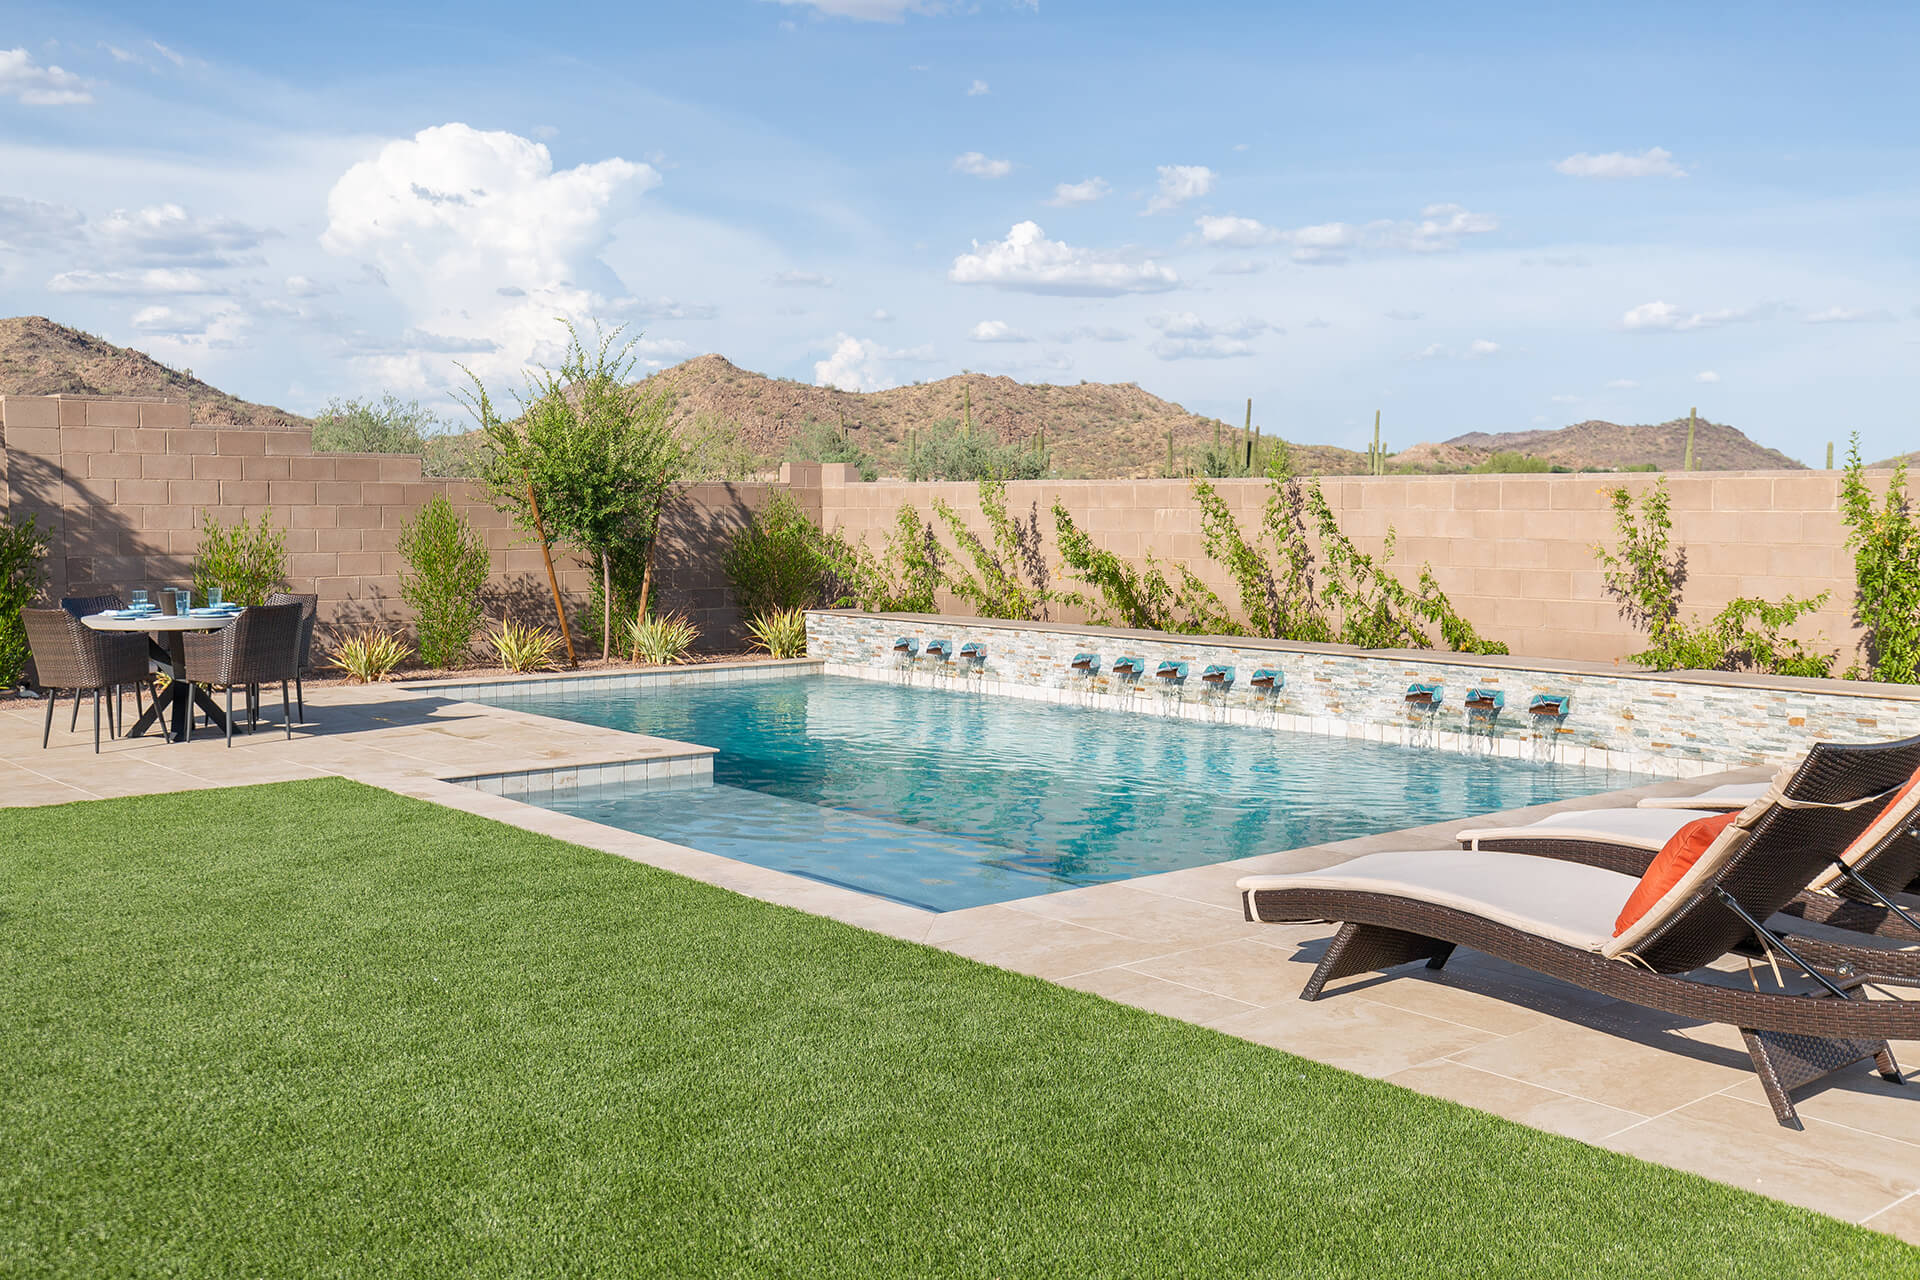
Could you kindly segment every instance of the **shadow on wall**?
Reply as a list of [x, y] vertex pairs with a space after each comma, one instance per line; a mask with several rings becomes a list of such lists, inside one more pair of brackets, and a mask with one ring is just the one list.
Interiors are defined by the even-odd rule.
[[[481, 595], [483, 621], [473, 640], [476, 653], [486, 652], [485, 635], [505, 620], [553, 629], [555, 625], [551, 589], [543, 574], [517, 573], [489, 580]], [[400, 598], [375, 585], [360, 597], [334, 604], [331, 616], [320, 621], [315, 650], [329, 648], [351, 634], [366, 628], [412, 635], [412, 612]]]
[[725, 548], [734, 536], [770, 499], [777, 486], [764, 483], [690, 485], [664, 510], [655, 569], [659, 593], [659, 613], [683, 612], [701, 628], [700, 649], [736, 650], [747, 642], [743, 622], [733, 601], [722, 564]]

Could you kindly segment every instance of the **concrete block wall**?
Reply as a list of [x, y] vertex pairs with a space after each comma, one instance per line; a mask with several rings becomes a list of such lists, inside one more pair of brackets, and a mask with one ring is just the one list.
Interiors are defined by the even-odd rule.
[[[1393, 564], [1409, 582], [1425, 561], [1457, 608], [1486, 636], [1507, 643], [1516, 654], [1594, 661], [1614, 661], [1645, 646], [1607, 595], [1594, 545], [1617, 546], [1608, 490], [1623, 485], [1639, 495], [1661, 477], [1639, 474], [1339, 477], [1322, 480], [1323, 491], [1346, 532], [1365, 553], [1381, 552], [1390, 525], [1399, 538]], [[1829, 591], [1828, 603], [1793, 633], [1810, 639], [1823, 634], [1843, 669], [1857, 657], [1858, 633], [1852, 622], [1853, 568], [1838, 510], [1839, 472], [1760, 472], [1669, 474], [1674, 541], [1687, 548], [1686, 614], [1710, 615], [1738, 596], [1810, 596]], [[1009, 512], [1026, 519], [1037, 511], [1050, 566], [1059, 566], [1051, 507], [1057, 497], [1097, 544], [1136, 564], [1149, 549], [1160, 562], [1187, 565], [1231, 604], [1237, 598], [1232, 582], [1205, 554], [1198, 512], [1186, 480], [1022, 481], [1008, 485]], [[986, 533], [975, 486], [966, 484], [840, 483], [825, 477], [822, 510], [826, 526], [879, 546], [903, 503], [931, 519], [933, 498], [943, 499], [977, 532]], [[1269, 489], [1263, 480], [1213, 481], [1248, 536], [1257, 533]], [[1875, 472], [1871, 480], [1881, 492], [1888, 476]], [[1062, 620], [1085, 620], [1069, 609]]]

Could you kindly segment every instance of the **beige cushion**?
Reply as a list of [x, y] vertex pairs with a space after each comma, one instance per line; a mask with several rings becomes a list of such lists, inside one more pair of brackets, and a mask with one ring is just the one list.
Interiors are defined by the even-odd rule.
[[1647, 797], [1638, 801], [1638, 807], [1646, 809], [1709, 809], [1723, 812], [1729, 809], [1740, 809], [1766, 795], [1772, 783], [1748, 783], [1722, 784], [1692, 795]]
[[1387, 894], [1454, 909], [1587, 951], [1600, 951], [1609, 940], [1616, 916], [1637, 882], [1634, 877], [1579, 864], [1513, 853], [1454, 849], [1371, 854], [1319, 871], [1282, 875], [1259, 875], [1242, 878], [1237, 885], [1243, 892], [1282, 889], [1332, 889]]
[[1462, 830], [1456, 838], [1477, 848], [1477, 841], [1504, 838], [1539, 840], [1589, 841], [1657, 852], [1687, 823], [1716, 815], [1712, 812], [1680, 809], [1616, 808], [1557, 813], [1526, 825], [1507, 827], [1487, 827]]
[[1782, 799], [1785, 787], [1798, 767], [1797, 763], [1781, 768], [1762, 796], [1746, 806], [1719, 834], [1688, 871], [1630, 927], [1605, 945], [1603, 953], [1613, 958], [1628, 953], [1659, 930], [1677, 910], [1705, 885], [1718, 877], [1726, 865], [1751, 837], [1751, 828]]

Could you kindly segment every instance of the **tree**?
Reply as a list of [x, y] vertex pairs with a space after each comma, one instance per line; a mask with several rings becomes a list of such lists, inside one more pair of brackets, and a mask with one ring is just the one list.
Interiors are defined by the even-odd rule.
[[[693, 466], [694, 450], [673, 425], [671, 393], [648, 394], [632, 384], [637, 337], [620, 342], [622, 330], [596, 331], [596, 343], [589, 347], [571, 321], [562, 320], [568, 339], [559, 369], [536, 368], [518, 395], [520, 415], [511, 422], [498, 416], [480, 379], [465, 369], [474, 386], [462, 397], [481, 425], [480, 474], [498, 506], [523, 526], [541, 535], [543, 525], [600, 564], [603, 596], [602, 657], [611, 655], [614, 556], [632, 547], [644, 548], [644, 570], [636, 620], [645, 619], [660, 520], [673, 486]], [[565, 620], [555, 588], [556, 607], [564, 632]]]

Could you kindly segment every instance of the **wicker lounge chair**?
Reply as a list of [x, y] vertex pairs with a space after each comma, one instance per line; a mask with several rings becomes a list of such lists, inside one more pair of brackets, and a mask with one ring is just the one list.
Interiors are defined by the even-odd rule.
[[1639, 800], [1637, 807], [1648, 809], [1683, 809], [1725, 811], [1741, 809], [1767, 793], [1769, 783], [1724, 783], [1692, 795], [1648, 797]]
[[69, 729], [76, 728], [80, 694], [92, 692], [94, 707], [94, 748], [99, 752], [102, 698], [105, 694], [109, 737], [117, 736], [116, 695], [123, 686], [143, 687], [149, 677], [145, 637], [112, 636], [86, 628], [74, 613], [64, 609], [21, 609], [21, 616], [33, 657], [37, 686], [48, 694], [42, 749], [48, 747], [55, 706], [61, 692], [72, 692], [75, 696], [74, 720]]
[[301, 607], [298, 654], [295, 667], [294, 688], [296, 705], [301, 723], [305, 723], [303, 675], [309, 665], [319, 597], [317, 593], [292, 593], [275, 591], [267, 597], [265, 603], [270, 606], [298, 603]]
[[[1328, 981], [1420, 960], [1439, 969], [1458, 945], [1472, 948], [1598, 993], [1668, 1013], [1738, 1026], [1779, 1123], [1800, 1128], [1789, 1091], [1869, 1058], [1885, 1079], [1901, 1080], [1888, 1040], [1920, 1038], [1920, 1001], [1869, 998], [1873, 986], [1920, 986], [1910, 952], [1841, 947], [1845, 961], [1808, 954], [1803, 940], [1786, 941], [1764, 923], [1829, 868], [1830, 850], [1844, 849], [1872, 823], [1920, 765], [1920, 739], [1875, 746], [1817, 746], [1765, 803], [1744, 810], [1698, 861], [1637, 920], [1620, 930], [1614, 919], [1639, 882], [1620, 872], [1574, 862], [1480, 849], [1374, 854], [1317, 872], [1241, 879], [1245, 916], [1255, 922], [1333, 921], [1340, 927], [1301, 995], [1317, 1000]], [[1733, 986], [1692, 974], [1725, 957], [1758, 951], [1801, 970], [1817, 988], [1810, 994]]]
[[[282, 687], [283, 715], [287, 738], [291, 739], [293, 718], [289, 687], [296, 674], [300, 620], [299, 604], [248, 607], [234, 622], [220, 630], [208, 633], [189, 633], [184, 637], [185, 673], [191, 699], [195, 686], [225, 687], [226, 744], [231, 747], [233, 728], [233, 690], [278, 681]], [[189, 712], [186, 734], [190, 742], [192, 733], [192, 716]]]
[[[1847, 847], [1829, 850], [1829, 867], [1780, 911], [1781, 915], [1849, 931], [1874, 934], [1905, 944], [1920, 944], [1920, 901], [1900, 902], [1900, 895], [1920, 893], [1920, 788], [1877, 816], [1864, 838]], [[1464, 829], [1456, 835], [1463, 848], [1526, 854], [1581, 863], [1640, 877], [1667, 843], [1689, 823], [1721, 815], [1702, 810], [1635, 808], [1565, 812], [1517, 827]], [[1791, 928], [1784, 918], [1775, 927]]]
[[[94, 614], [126, 607], [123, 600], [118, 594], [109, 593], [91, 596], [63, 597], [59, 606], [79, 620]], [[150, 644], [144, 636], [95, 631], [96, 643], [111, 648], [124, 646], [134, 654], [146, 655]], [[127, 685], [123, 683], [115, 687], [112, 693], [114, 714], [109, 721], [118, 720], [124, 725], [123, 695]], [[136, 701], [136, 718], [141, 714], [143, 690], [150, 690], [151, 674], [131, 683]], [[70, 722], [70, 732], [76, 731], [80, 700], [76, 697]], [[125, 655], [115, 655], [114, 664], [117, 670], [124, 669], [123, 664], [132, 660]]]

